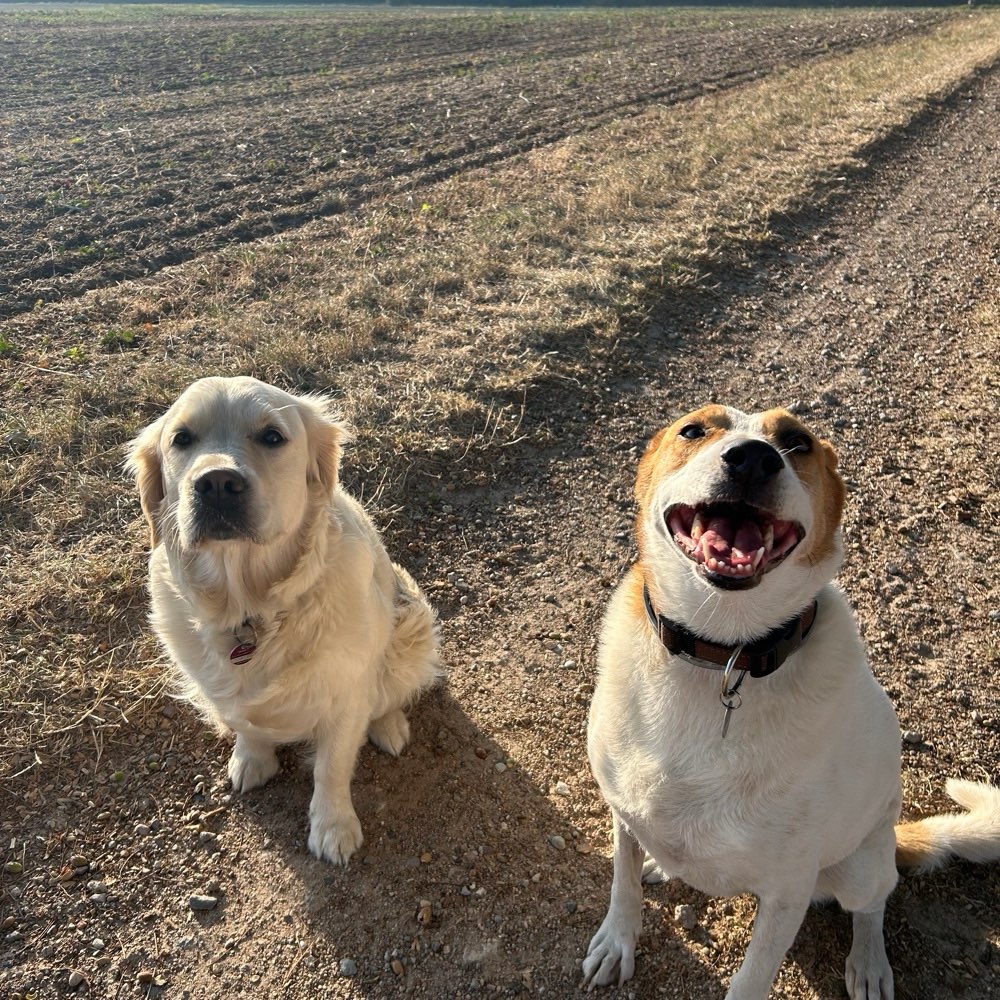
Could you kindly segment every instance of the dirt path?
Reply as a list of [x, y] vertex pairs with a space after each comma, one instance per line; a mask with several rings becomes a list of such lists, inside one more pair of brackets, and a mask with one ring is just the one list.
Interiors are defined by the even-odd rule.
[[[845, 585], [860, 615], [874, 661], [912, 739], [903, 750], [908, 809], [942, 808], [942, 780], [952, 774], [996, 780], [1000, 771], [1000, 717], [993, 685], [1000, 631], [1000, 590], [995, 569], [1000, 334], [980, 318], [1000, 284], [1000, 73], [994, 73], [873, 154], [871, 165], [782, 227], [785, 240], [757, 257], [721, 262], [712, 288], [660, 306], [645, 329], [617, 343], [565, 348], [561, 372], [527, 399], [526, 426], [548, 428], [551, 448], [511, 448], [477, 491], [414, 491], [390, 530], [441, 611], [451, 680], [413, 710], [414, 743], [399, 761], [363, 751], [354, 794], [368, 842], [346, 872], [316, 863], [303, 843], [311, 776], [302, 755], [289, 750], [282, 775], [263, 790], [233, 801], [221, 780], [228, 748], [172, 702], [97, 748], [110, 782], [69, 797], [55, 786], [37, 785], [3, 808], [36, 848], [61, 848], [83, 873], [12, 881], [26, 916], [1, 942], [0, 992], [66, 996], [71, 970], [85, 972], [92, 996], [471, 997], [536, 993], [563, 999], [578, 996], [579, 961], [605, 909], [611, 874], [606, 814], [585, 763], [584, 732], [599, 617], [609, 589], [630, 560], [631, 485], [637, 455], [647, 434], [676, 414], [710, 398], [749, 408], [796, 400], [809, 420], [836, 441], [851, 488]], [[888, 935], [899, 1000], [986, 999], [1000, 991], [999, 869], [956, 866], [939, 875], [904, 879], [889, 908]], [[710, 900], [678, 884], [649, 890], [642, 957], [627, 997], [716, 998], [742, 956], [754, 910], [749, 900]], [[849, 922], [835, 908], [812, 911], [779, 981], [780, 995], [801, 1000], [838, 997]], [[688, 933], [673, 922], [675, 906], [692, 905], [699, 923]], [[216, 909], [193, 914], [188, 899], [194, 892], [218, 897]], [[61, 846], [50, 831], [70, 827]]]

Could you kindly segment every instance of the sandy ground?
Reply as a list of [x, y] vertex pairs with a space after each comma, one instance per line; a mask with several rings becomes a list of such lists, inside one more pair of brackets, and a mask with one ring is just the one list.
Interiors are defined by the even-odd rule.
[[[186, 708], [165, 700], [99, 748], [100, 778], [91, 778], [93, 748], [65, 765], [77, 782], [25, 779], [3, 796], [3, 826], [29, 845], [22, 872], [3, 873], [9, 907], [0, 950], [0, 994], [51, 997], [78, 991], [101, 997], [382, 997], [577, 996], [581, 957], [605, 910], [611, 875], [608, 817], [585, 762], [584, 739], [598, 625], [607, 594], [631, 559], [631, 484], [642, 443], [658, 426], [707, 399], [752, 408], [789, 402], [837, 445], [850, 489], [844, 583], [909, 740], [902, 749], [908, 814], [941, 810], [945, 777], [999, 778], [1000, 716], [994, 686], [1000, 630], [1000, 590], [995, 569], [1000, 332], [976, 316], [996, 298], [1000, 265], [1000, 74], [994, 72], [873, 153], [868, 167], [819, 195], [810, 209], [780, 223], [781, 238], [754, 257], [725, 261], [705, 289], [660, 305], [645, 328], [585, 358], [566, 348], [563, 374], [528, 398], [525, 422], [550, 428], [550, 448], [512, 448], [481, 489], [412, 495], [388, 528], [390, 539], [440, 609], [449, 680], [412, 710], [414, 742], [399, 760], [363, 749], [353, 789], [367, 842], [345, 871], [317, 862], [304, 846], [310, 777], [306, 753], [289, 749], [280, 775], [262, 790], [232, 798], [224, 781], [227, 750]], [[985, 999], [1000, 994], [999, 869], [957, 865], [938, 875], [904, 878], [888, 909], [888, 942], [900, 1000]], [[631, 997], [718, 998], [739, 962], [752, 923], [752, 899], [716, 900], [669, 883], [650, 889], [636, 978], [619, 993]], [[835, 908], [812, 910], [779, 977], [775, 995], [803, 1000], [841, 997], [849, 919]], [[693, 906], [698, 923], [688, 932], [673, 920], [677, 905]], [[213, 910], [192, 912], [192, 894], [215, 897]]]

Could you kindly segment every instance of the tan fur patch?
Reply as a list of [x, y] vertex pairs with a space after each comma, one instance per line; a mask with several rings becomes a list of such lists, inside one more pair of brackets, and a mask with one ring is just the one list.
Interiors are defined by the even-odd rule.
[[[642, 527], [643, 519], [655, 485], [664, 476], [676, 471], [692, 459], [695, 454], [731, 428], [731, 420], [725, 408], [713, 403], [687, 414], [657, 433], [648, 444], [638, 469], [635, 494], [639, 507], [637, 522], [637, 534], [641, 557], [643, 548]], [[680, 430], [691, 424], [701, 425], [705, 432], [703, 437], [691, 439], [680, 437]]]
[[899, 824], [895, 826], [896, 842], [895, 860], [898, 867], [907, 868], [919, 868], [928, 862], [936, 853], [935, 839], [932, 832], [921, 821]]
[[791, 436], [800, 434], [806, 436], [812, 443], [812, 449], [807, 453], [792, 451], [785, 456], [811, 496], [815, 520], [810, 536], [793, 557], [814, 564], [830, 556], [833, 549], [836, 532], [841, 522], [846, 495], [846, 488], [837, 470], [838, 460], [835, 450], [827, 441], [817, 438], [793, 415], [785, 409], [773, 409], [762, 414], [762, 430], [778, 449], [784, 451]]
[[637, 619], [645, 619], [647, 614], [643, 597], [644, 581], [641, 566], [637, 564], [631, 567], [622, 585], [626, 588], [626, 605], [629, 615]]
[[162, 418], [148, 427], [135, 439], [130, 443], [127, 464], [127, 468], [136, 479], [140, 498], [140, 504], [150, 532], [150, 547], [154, 548], [159, 544], [160, 536], [157, 514], [165, 495], [159, 449], [159, 444], [162, 422]]

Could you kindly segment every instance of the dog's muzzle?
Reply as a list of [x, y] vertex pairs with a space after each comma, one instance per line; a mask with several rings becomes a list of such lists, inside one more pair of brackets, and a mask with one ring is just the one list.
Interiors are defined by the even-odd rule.
[[193, 483], [193, 519], [196, 538], [202, 539], [222, 540], [251, 537], [248, 512], [249, 484], [245, 477], [234, 469], [212, 469], [198, 476]]
[[745, 589], [757, 585], [765, 574], [773, 569], [790, 554], [804, 536], [804, 528], [796, 522], [780, 519], [763, 509], [744, 502], [706, 502], [695, 506], [680, 504], [667, 509], [664, 517], [675, 544], [682, 553], [697, 566], [704, 578], [714, 585], [727, 589]]

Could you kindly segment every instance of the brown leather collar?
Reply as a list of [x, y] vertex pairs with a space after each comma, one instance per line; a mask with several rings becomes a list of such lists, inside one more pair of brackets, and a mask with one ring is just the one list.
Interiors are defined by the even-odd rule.
[[[759, 639], [744, 645], [732, 665], [733, 670], [748, 672], [751, 677], [758, 678], [767, 676], [777, 670], [793, 652], [797, 650], [808, 635], [816, 619], [818, 606], [815, 598], [802, 613]], [[708, 641], [693, 633], [684, 626], [658, 614], [653, 606], [648, 589], [644, 583], [643, 594], [647, 614], [661, 642], [668, 651], [710, 669], [725, 669], [739, 646], [728, 646]]]

